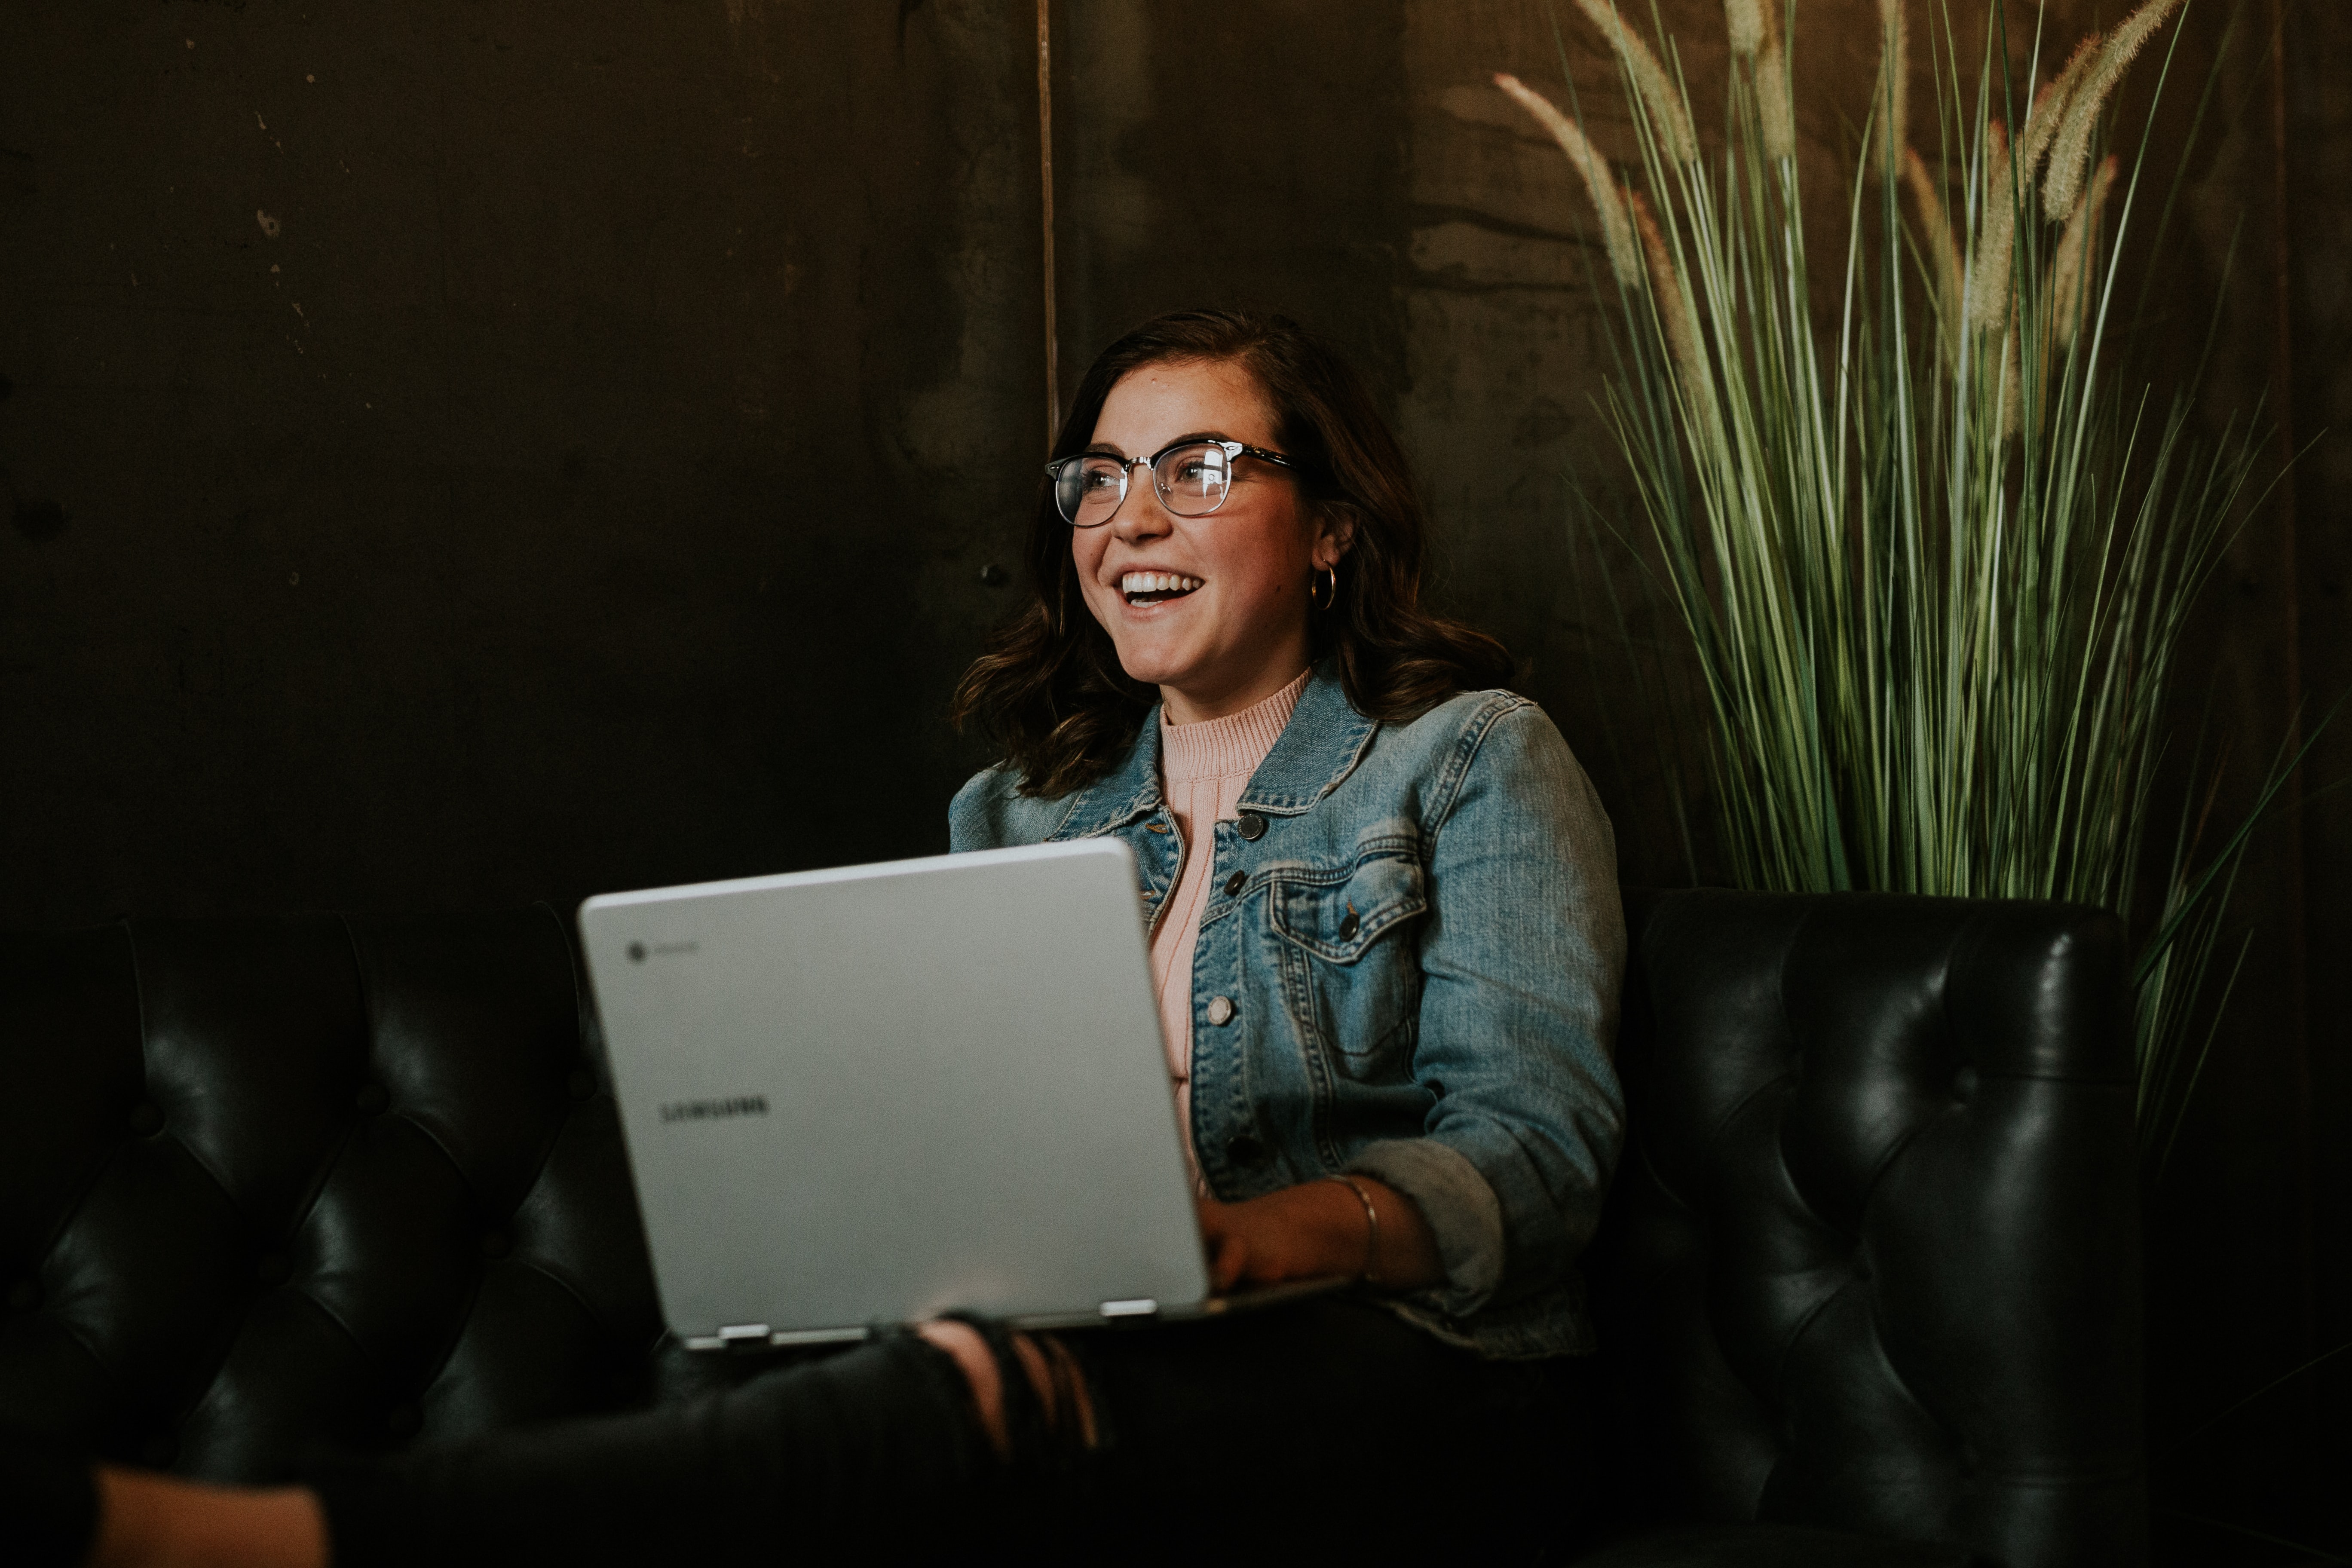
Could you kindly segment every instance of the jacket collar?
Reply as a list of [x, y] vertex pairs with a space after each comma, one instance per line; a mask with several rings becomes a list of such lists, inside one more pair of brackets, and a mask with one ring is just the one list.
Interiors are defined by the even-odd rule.
[[[1378, 721], [1358, 712], [1348, 700], [1333, 658], [1318, 663], [1281, 736], [1240, 797], [1239, 809], [1285, 816], [1303, 813], [1339, 785], [1354, 770], [1378, 728]], [[1160, 778], [1160, 706], [1155, 705], [1146, 715], [1126, 755], [1101, 779], [1076, 794], [1051, 840], [1100, 836], [1156, 811], [1163, 803]]]
[[1061, 823], [1048, 837], [1048, 842], [1104, 834], [1153, 812], [1161, 805], [1160, 708], [1156, 703], [1145, 715], [1126, 755], [1101, 779], [1074, 795]]
[[1355, 769], [1378, 727], [1378, 721], [1358, 712], [1349, 703], [1333, 658], [1318, 662], [1285, 730], [1240, 796], [1239, 809], [1288, 816], [1302, 813], [1336, 788]]

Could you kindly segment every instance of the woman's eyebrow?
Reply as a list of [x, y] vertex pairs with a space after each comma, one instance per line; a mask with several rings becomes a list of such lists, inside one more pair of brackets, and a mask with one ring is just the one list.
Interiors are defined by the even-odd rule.
[[[1180, 435], [1161, 444], [1158, 450], [1161, 451], [1192, 442], [1231, 439], [1221, 431], [1215, 430], [1201, 430]], [[1080, 455], [1101, 455], [1122, 458], [1125, 455], [1122, 449], [1114, 444], [1097, 440], [1082, 449]]]

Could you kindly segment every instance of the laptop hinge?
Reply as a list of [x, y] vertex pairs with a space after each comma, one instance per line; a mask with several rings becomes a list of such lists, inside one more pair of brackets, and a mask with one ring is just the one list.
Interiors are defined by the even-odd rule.
[[825, 1329], [771, 1331], [765, 1324], [727, 1326], [712, 1335], [689, 1337], [683, 1341], [687, 1349], [695, 1352], [744, 1352], [770, 1348], [855, 1342], [866, 1339], [873, 1331], [864, 1326]]
[[862, 1325], [851, 1327], [776, 1331], [769, 1337], [768, 1342], [778, 1347], [785, 1347], [857, 1342], [868, 1338], [874, 1331]]
[[1098, 1315], [1107, 1320], [1154, 1317], [1160, 1312], [1160, 1304], [1156, 1299], [1142, 1298], [1102, 1302], [1098, 1308]]

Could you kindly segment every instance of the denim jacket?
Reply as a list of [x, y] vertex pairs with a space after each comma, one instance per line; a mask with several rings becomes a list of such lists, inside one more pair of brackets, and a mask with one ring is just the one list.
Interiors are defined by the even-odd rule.
[[[1383, 724], [1356, 712], [1328, 662], [1309, 679], [1288, 724], [1241, 797], [1236, 820], [1219, 821], [1192, 968], [1192, 1139], [1210, 1190], [1231, 1202], [1344, 1171], [1377, 1178], [1413, 1199], [1435, 1237], [1445, 1280], [1391, 1304], [1438, 1337], [1496, 1357], [1533, 1358], [1592, 1349], [1576, 1259], [1593, 1231], [1622, 1138], [1623, 1103], [1611, 1059], [1625, 947], [1612, 829], [1585, 775], [1542, 710], [1506, 690], [1458, 694], [1408, 724]], [[1156, 710], [1122, 761], [1099, 782], [1055, 799], [1027, 799], [1001, 765], [970, 780], [950, 807], [956, 851], [1114, 835], [1133, 849], [1148, 922], [1168, 900], [1186, 851], [1162, 795]]]

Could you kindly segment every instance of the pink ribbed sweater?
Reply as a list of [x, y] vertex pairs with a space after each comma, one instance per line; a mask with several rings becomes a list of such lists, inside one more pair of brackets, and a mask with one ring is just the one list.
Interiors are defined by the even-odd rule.
[[1208, 898], [1214, 822], [1234, 818], [1242, 792], [1286, 728], [1309, 676], [1304, 671], [1286, 687], [1246, 710], [1217, 719], [1181, 725], [1169, 723], [1162, 707], [1160, 723], [1163, 793], [1185, 847], [1184, 859], [1150, 942], [1150, 955], [1168, 1061], [1196, 1188], [1202, 1185], [1191, 1145], [1189, 1074], [1192, 1040], [1192, 963], [1201, 916]]

